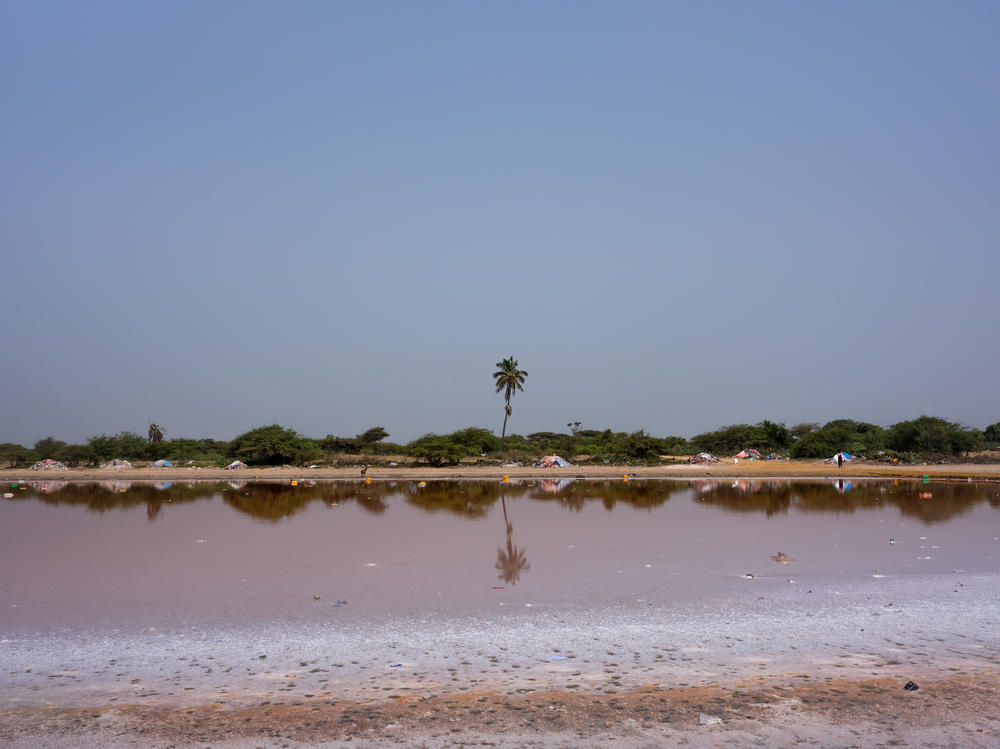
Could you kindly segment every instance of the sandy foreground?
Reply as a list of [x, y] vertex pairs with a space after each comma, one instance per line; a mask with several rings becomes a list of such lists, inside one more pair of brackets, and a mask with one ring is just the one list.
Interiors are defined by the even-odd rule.
[[[712, 465], [620, 466], [576, 465], [563, 468], [548, 468], [465, 465], [436, 468], [387, 467], [371, 466], [365, 475], [374, 479], [407, 480], [454, 479], [499, 479], [505, 475], [511, 478], [621, 478], [625, 476], [653, 479], [730, 478], [795, 478], [799, 477], [868, 478], [920, 478], [926, 475], [933, 479], [953, 480], [957, 479], [1000, 480], [1000, 464], [929, 464], [907, 465], [851, 462], [842, 468], [820, 461], [798, 460], [733, 462], [728, 460]], [[360, 467], [334, 468], [311, 468], [287, 467], [234, 470], [177, 466], [172, 468], [141, 468], [112, 471], [82, 468], [63, 471], [33, 471], [26, 469], [0, 469], [0, 481], [25, 480], [198, 480], [297, 479], [355, 479], [361, 476]]]
[[[389, 616], [374, 620], [349, 606], [335, 612], [353, 617], [340, 629], [321, 622], [246, 621], [188, 626], [83, 628], [36, 632], [0, 625], [0, 746], [27, 747], [494, 747], [831, 746], [996, 747], [1000, 743], [1000, 575], [994, 572], [919, 575], [816, 578], [816, 592], [787, 582], [782, 567], [779, 572], [750, 581], [734, 580], [701, 597], [653, 601], [616, 599], [602, 606], [522, 608], [515, 614]], [[785, 461], [653, 468], [581, 467], [542, 470], [526, 468], [368, 469], [372, 479], [608, 477], [664, 478], [841, 476], [835, 465]], [[3, 479], [359, 479], [359, 469], [254, 469], [240, 471], [176, 468], [119, 471], [1, 472]], [[842, 470], [843, 478], [872, 476], [940, 480], [1000, 480], [1000, 466], [854, 466]]]

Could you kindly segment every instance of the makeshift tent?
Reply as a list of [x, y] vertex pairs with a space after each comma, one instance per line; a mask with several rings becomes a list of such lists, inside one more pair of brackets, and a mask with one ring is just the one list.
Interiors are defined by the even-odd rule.
[[852, 460], [853, 456], [846, 452], [841, 452], [836, 454], [829, 459], [824, 462], [830, 464], [834, 464], [838, 463], [838, 457], [843, 456], [844, 463]]
[[235, 460], [223, 469], [225, 470], [247, 469], [249, 467], [243, 461]]
[[551, 467], [570, 467], [572, 464], [561, 457], [557, 455], [552, 455], [550, 456], [545, 456], [540, 460], [534, 464], [534, 467], [550, 468]]
[[172, 467], [173, 463], [168, 460], [161, 459], [152, 463], [150, 467], [158, 468], [167, 467]]
[[762, 457], [760, 453], [755, 449], [751, 448], [742, 450], [741, 452], [734, 456], [735, 458], [753, 460], [758, 460]]

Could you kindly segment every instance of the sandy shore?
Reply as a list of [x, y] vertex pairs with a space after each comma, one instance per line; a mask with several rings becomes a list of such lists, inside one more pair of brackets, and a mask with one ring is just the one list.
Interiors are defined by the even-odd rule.
[[[736, 464], [731, 461], [709, 465], [625, 466], [576, 465], [564, 468], [504, 467], [499, 466], [465, 465], [438, 468], [385, 467], [371, 466], [365, 475], [374, 479], [406, 480], [455, 479], [500, 479], [504, 474], [512, 478], [621, 478], [625, 475], [637, 478], [661, 479], [718, 478], [789, 478], [804, 477], [881, 478], [920, 478], [926, 475], [933, 480], [975, 479], [980, 480], [1000, 480], [1000, 464], [928, 464], [910, 465], [867, 463], [849, 463], [842, 468], [819, 461], [798, 460], [778, 461], [742, 461]], [[65, 470], [34, 471], [27, 469], [0, 469], [0, 481], [30, 480], [82, 481], [87, 480], [163, 480], [331, 479], [356, 479], [361, 476], [360, 467], [336, 468], [310, 468], [288, 467], [230, 470], [179, 466], [171, 468], [141, 468], [112, 471], [83, 468]]]
[[715, 687], [666, 689], [653, 686], [613, 695], [586, 695], [563, 691], [545, 691], [522, 697], [503, 697], [491, 692], [471, 691], [423, 699], [398, 697], [377, 703], [341, 702], [324, 695], [314, 700], [278, 701], [251, 707], [228, 707], [214, 703], [175, 708], [132, 704], [67, 708], [44, 706], [0, 711], [0, 738], [9, 749], [60, 747], [304, 747], [539, 747], [603, 747], [646, 748], [666, 746], [712, 747], [733, 746], [760, 747], [803, 746], [842, 747], [995, 747], [1000, 737], [997, 675], [949, 676], [923, 683], [918, 692], [906, 692], [895, 678], [852, 681], [832, 679], [795, 685], [757, 683], [728, 688]]

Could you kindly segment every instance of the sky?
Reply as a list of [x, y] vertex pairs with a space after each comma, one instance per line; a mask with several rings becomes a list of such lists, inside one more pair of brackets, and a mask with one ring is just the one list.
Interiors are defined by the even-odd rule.
[[821, 422], [844, 417], [888, 425], [926, 413], [980, 428], [1000, 420], [1000, 354], [996, 292], [1000, 269], [1000, 5], [995, 2], [443, 2], [66, 2], [0, 0], [0, 250], [2, 254], [0, 440], [29, 445], [48, 435], [71, 442], [160, 423], [168, 436], [227, 438], [275, 422], [310, 436], [351, 436], [379, 424], [398, 442], [475, 425], [500, 431], [504, 406], [491, 381], [496, 362], [513, 355], [529, 376], [514, 399], [508, 432], [566, 431], [566, 425], [688, 436], [737, 422]]

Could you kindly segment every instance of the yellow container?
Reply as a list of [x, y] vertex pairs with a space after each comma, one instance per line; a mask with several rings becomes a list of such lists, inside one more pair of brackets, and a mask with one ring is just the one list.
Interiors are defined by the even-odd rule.
[[291, 485], [293, 486], [297, 486], [298, 484], [297, 480], [291, 480]]

